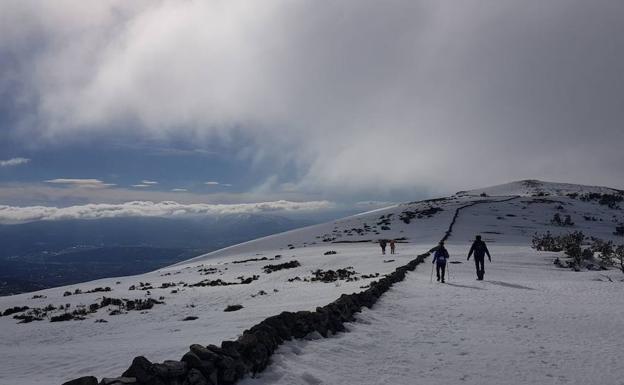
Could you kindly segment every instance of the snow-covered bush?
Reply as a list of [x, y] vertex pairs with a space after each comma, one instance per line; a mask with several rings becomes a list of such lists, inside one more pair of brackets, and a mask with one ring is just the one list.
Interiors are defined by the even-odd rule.
[[591, 254], [593, 256], [592, 250], [582, 248], [586, 236], [580, 231], [576, 231], [574, 232], [557, 236], [550, 235], [550, 231], [543, 235], [535, 234], [532, 241], [532, 247], [540, 251], [548, 251], [557, 252], [564, 251], [566, 255], [572, 259], [571, 263], [569, 265], [578, 271], [582, 266], [583, 259]]
[[574, 226], [574, 222], [572, 220], [570, 215], [565, 215], [565, 219], [562, 219], [560, 214], [556, 212], [551, 220], [551, 224], [559, 226], [563, 226], [568, 227]]
[[624, 273], [624, 245], [619, 245], [615, 248], [614, 253], [615, 257], [618, 261], [620, 266], [621, 271]]
[[535, 233], [532, 240], [532, 248], [537, 249], [535, 250], [542, 251], [559, 252], [563, 250], [561, 246], [559, 241], [559, 237], [552, 236], [548, 230], [545, 234], [541, 234]]
[[614, 251], [614, 246], [612, 241], [605, 241], [601, 239], [597, 238], [592, 238], [593, 242], [591, 247], [592, 251], [599, 254], [599, 258], [603, 266], [607, 267], [612, 265], [613, 263], [612, 259]]

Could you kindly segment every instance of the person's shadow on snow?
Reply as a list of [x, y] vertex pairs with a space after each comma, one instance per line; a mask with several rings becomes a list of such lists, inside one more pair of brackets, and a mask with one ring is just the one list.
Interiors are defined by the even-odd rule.
[[508, 283], [500, 281], [493, 281], [489, 280], [485, 282], [488, 282], [492, 284], [501, 286], [506, 287], [519, 289], [530, 290], [536, 290], [536, 289], [529, 287], [516, 284]]
[[455, 287], [464, 288], [474, 289], [481, 290], [485, 290], [484, 288], [475, 286], [463, 285], [452, 283], [448, 283], [447, 281], [446, 285]]

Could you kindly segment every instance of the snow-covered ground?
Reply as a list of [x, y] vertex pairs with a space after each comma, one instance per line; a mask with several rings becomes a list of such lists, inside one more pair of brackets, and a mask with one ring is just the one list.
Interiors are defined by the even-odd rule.
[[[624, 334], [624, 289], [623, 282], [610, 282], [599, 272], [574, 273], [554, 267], [549, 253], [537, 255], [527, 247], [492, 246], [493, 263], [486, 265], [486, 281], [475, 281], [474, 263], [465, 261], [466, 244], [449, 246], [452, 256], [463, 263], [450, 265], [451, 277], [448, 284], [431, 283], [429, 265], [421, 265], [402, 282], [394, 286], [372, 310], [367, 309], [357, 316], [358, 321], [348, 326], [349, 332], [326, 339], [289, 342], [279, 348], [270, 367], [256, 379], [245, 379], [243, 385], [287, 384], [443, 384], [624, 384], [624, 368], [621, 364]], [[606, 273], [614, 279], [622, 279], [622, 272], [613, 271]]]
[[[289, 343], [280, 348], [272, 366], [258, 379], [247, 379], [248, 383], [429, 383], [461, 382], [487, 384], [512, 383], [617, 383], [624, 373], [615, 363], [620, 352], [617, 345], [624, 330], [622, 272], [573, 272], [552, 266], [553, 253], [538, 253], [528, 247], [535, 231], [559, 233], [575, 230], [624, 243], [622, 238], [612, 234], [617, 223], [624, 222], [623, 211], [566, 195], [570, 193], [619, 193], [613, 190], [573, 185], [519, 182], [459, 194], [445, 199], [399, 205], [230, 247], [165, 269], [138, 276], [106, 279], [38, 292], [0, 298], [0, 311], [16, 306], [42, 307], [69, 304], [70, 311], [101, 301], [103, 297], [163, 300], [148, 311], [129, 311], [111, 316], [117, 306], [102, 307], [81, 321], [49, 322], [48, 318], [66, 312], [56, 309], [41, 320], [19, 325], [11, 316], [0, 317], [0, 384], [24, 385], [55, 384], [84, 375], [117, 376], [128, 367], [133, 357], [143, 355], [154, 362], [180, 358], [192, 343], [208, 344], [236, 338], [245, 329], [280, 311], [310, 310], [335, 300], [340, 294], [360, 291], [375, 278], [361, 276], [387, 273], [434, 246], [447, 229], [456, 208], [475, 201], [482, 202], [461, 211], [449, 242], [452, 255], [464, 263], [451, 265], [451, 279], [448, 286], [429, 282], [430, 266], [422, 265], [385, 295], [372, 310], [364, 311], [348, 333], [322, 340]], [[476, 233], [482, 234], [493, 251], [494, 263], [486, 265], [486, 282], [474, 281], [474, 264], [464, 261], [468, 246]], [[305, 281], [313, 270], [353, 267], [359, 280], [327, 283]], [[382, 255], [375, 241], [381, 238], [398, 238], [397, 255]], [[197, 287], [189, 285], [205, 280], [218, 280], [234, 283], [258, 275], [250, 284]], [[571, 216], [576, 225], [570, 229], [549, 224], [554, 212]], [[264, 265], [284, 263], [297, 260], [302, 266], [267, 273], [262, 270]], [[226, 305], [244, 305], [240, 311], [223, 312]], [[110, 292], [84, 293], [108, 285]], [[140, 290], [140, 283], [151, 283], [152, 290]], [[263, 258], [268, 259], [238, 263], [233, 261]], [[84, 294], [62, 295], [80, 289]], [[196, 316], [197, 320], [183, 321], [186, 316]]]

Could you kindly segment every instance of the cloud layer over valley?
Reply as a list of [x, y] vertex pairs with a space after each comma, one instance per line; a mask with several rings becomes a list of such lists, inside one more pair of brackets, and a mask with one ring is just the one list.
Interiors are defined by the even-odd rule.
[[12, 224], [44, 220], [94, 219], [128, 217], [177, 217], [200, 216], [213, 216], [237, 214], [246, 214], [306, 212], [326, 210], [333, 208], [331, 203], [326, 201], [296, 202], [280, 200], [282, 201], [253, 203], [231, 204], [186, 204], [170, 201], [157, 202], [143, 201], [136, 201], [117, 204], [90, 204], [65, 207], [51, 207], [41, 206], [21, 207], [0, 205], [0, 224]]

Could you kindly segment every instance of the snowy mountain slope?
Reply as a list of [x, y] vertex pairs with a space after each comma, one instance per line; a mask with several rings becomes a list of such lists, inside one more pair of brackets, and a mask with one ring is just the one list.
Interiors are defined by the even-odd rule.
[[[586, 282], [600, 277], [599, 272], [573, 274], [566, 270], [552, 270], [551, 255], [538, 254], [528, 247], [534, 232], [561, 233], [574, 230], [624, 243], [624, 239], [613, 234], [616, 225], [624, 221], [623, 211], [596, 196], [582, 200], [583, 194], [608, 194], [620, 197], [618, 190], [530, 181], [514, 183], [440, 199], [399, 205], [323, 224], [275, 235], [224, 249], [154, 272], [137, 276], [102, 280], [10, 297], [0, 297], [0, 310], [20, 306], [43, 308], [50, 304], [57, 308], [42, 316], [43, 320], [22, 324], [10, 316], [0, 317], [0, 351], [5, 358], [0, 366], [0, 384], [54, 384], [84, 375], [109, 376], [119, 374], [127, 368], [133, 357], [143, 355], [153, 361], [179, 359], [191, 343], [207, 344], [235, 338], [245, 329], [267, 317], [285, 310], [308, 310], [329, 303], [341, 294], [360, 291], [379, 274], [385, 274], [436, 244], [448, 227], [456, 208], [475, 202], [474, 206], [462, 210], [449, 241], [453, 256], [464, 254], [474, 234], [481, 233], [500, 257], [493, 266], [492, 275], [500, 268], [498, 280], [520, 286], [526, 274], [541, 281], [551, 270], [554, 278]], [[101, 303], [104, 297], [135, 300], [152, 299], [163, 303], [141, 311], [123, 309], [119, 315], [113, 315], [119, 306], [106, 304], [85, 315], [81, 321], [49, 322], [49, 318]], [[310, 282], [314, 269], [334, 270], [351, 267], [358, 281]], [[379, 245], [373, 244], [380, 238], [399, 238], [396, 255], [381, 256]], [[553, 226], [550, 221], [555, 213], [570, 215], [575, 225], [570, 227]], [[470, 264], [457, 265], [458, 278], [472, 284]], [[267, 273], [262, 267], [296, 261], [300, 266]], [[419, 269], [415, 278], [418, 282], [429, 290], [428, 271]], [[205, 280], [240, 284], [224, 286], [193, 286]], [[244, 309], [233, 312], [222, 312], [227, 305], [242, 304]], [[111, 291], [86, 293], [98, 288], [110, 287]], [[414, 307], [421, 306], [418, 297], [411, 299]], [[421, 304], [427, 312], [432, 305], [426, 301]], [[79, 288], [83, 294], [63, 295], [68, 291], [73, 293]], [[199, 317], [195, 320], [182, 321], [189, 316]], [[64, 304], [69, 304], [68, 310], [58, 310]], [[468, 289], [452, 294], [462, 296]], [[472, 319], [477, 328], [479, 317]], [[15, 314], [28, 315], [29, 310]], [[494, 196], [494, 191], [505, 195]], [[337, 253], [325, 255], [329, 250]], [[443, 315], [437, 311], [431, 315]]]
[[609, 187], [595, 186], [591, 186], [575, 184], [550, 182], [544, 182], [537, 180], [524, 180], [478, 189], [458, 192], [456, 195], [479, 195], [483, 193], [495, 196], [509, 195], [532, 196], [566, 196], [569, 194], [584, 194], [588, 193], [611, 194], [619, 194], [623, 191]]
[[494, 262], [486, 265], [486, 281], [475, 281], [474, 265], [465, 261], [466, 245], [449, 247], [450, 254], [464, 263], [450, 265], [451, 275], [448, 284], [430, 283], [430, 267], [425, 264], [388, 292], [376, 306], [357, 315], [358, 322], [349, 325], [349, 332], [325, 339], [314, 339], [289, 342], [281, 346], [273, 357], [273, 364], [257, 378], [242, 380], [241, 385], [294, 385], [327, 384], [367, 385], [388, 384], [408, 385], [415, 384], [519, 385], [540, 384], [621, 384], [624, 371], [619, 358], [622, 352], [621, 342], [624, 337], [624, 298], [622, 291], [621, 272], [613, 271], [602, 273], [617, 281], [613, 283], [597, 272], [574, 273], [552, 265], [553, 253], [536, 254], [527, 247], [491, 245]]

